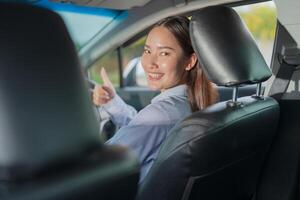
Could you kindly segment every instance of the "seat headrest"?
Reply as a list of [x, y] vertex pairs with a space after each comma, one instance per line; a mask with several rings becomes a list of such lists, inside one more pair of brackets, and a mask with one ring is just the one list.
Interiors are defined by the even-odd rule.
[[193, 46], [205, 73], [210, 80], [218, 85], [227, 86], [234, 86], [244, 84], [252, 84], [261, 82], [266, 80], [271, 76], [271, 72], [251, 35], [236, 12], [232, 8], [223, 6], [211, 6], [199, 10], [192, 18], [190, 29], [191, 38]]
[[0, 62], [0, 180], [7, 179], [15, 179], [28, 176], [53, 164], [75, 160], [94, 148], [101, 146], [99, 135], [99, 126], [94, 115], [91, 102], [74, 45], [60, 16], [53, 12], [45, 9], [21, 4], [0, 3], [0, 53], [1, 57]]

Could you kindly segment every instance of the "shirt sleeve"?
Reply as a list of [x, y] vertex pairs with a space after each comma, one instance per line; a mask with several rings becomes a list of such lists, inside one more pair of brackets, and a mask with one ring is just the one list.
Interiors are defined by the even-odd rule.
[[151, 165], [147, 165], [153, 162], [160, 146], [166, 137], [169, 130], [173, 126], [164, 112], [153, 106], [151, 106], [140, 111], [132, 121], [126, 126], [119, 129], [116, 133], [111, 139], [106, 142], [106, 144], [117, 144], [129, 147], [137, 156], [142, 167], [141, 174], [142, 179], [149, 169]]
[[115, 96], [112, 100], [105, 104], [100, 107], [99, 106], [100, 117], [109, 115], [110, 119], [119, 127], [125, 126], [126, 125], [132, 120], [137, 113], [137, 112], [134, 107], [131, 106], [127, 104], [117, 95], [115, 95]]

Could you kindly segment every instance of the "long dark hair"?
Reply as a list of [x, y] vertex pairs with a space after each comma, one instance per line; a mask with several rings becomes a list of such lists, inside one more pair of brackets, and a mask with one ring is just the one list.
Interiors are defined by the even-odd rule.
[[[218, 100], [218, 93], [214, 84], [207, 79], [198, 61], [195, 65], [191, 70], [185, 72], [182, 78], [184, 79], [183, 81], [188, 87], [188, 97], [190, 105], [192, 112], [203, 109], [210, 105], [214, 103]], [[162, 26], [168, 29], [174, 36], [183, 50], [185, 58], [189, 58], [194, 52], [189, 34], [189, 25], [190, 21], [187, 17], [183, 16], [171, 16], [173, 17], [168, 17], [162, 20], [155, 24], [153, 28], [155, 27]]]

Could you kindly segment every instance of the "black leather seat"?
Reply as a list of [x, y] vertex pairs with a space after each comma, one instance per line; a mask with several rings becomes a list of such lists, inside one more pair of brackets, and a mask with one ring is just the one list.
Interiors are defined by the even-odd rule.
[[136, 192], [139, 173], [138, 161], [124, 148], [113, 146], [107, 147], [103, 145], [98, 133], [99, 127], [94, 115], [91, 102], [76, 52], [72, 41], [61, 18], [54, 12], [41, 8], [18, 4], [0, 3], [0, 10], [0, 115], [0, 199], [23, 199], [33, 200], [58, 199], [134, 199]]
[[[230, 87], [234, 87], [233, 101], [221, 102], [201, 111], [194, 113], [174, 127], [164, 143], [154, 164], [141, 186], [138, 193], [138, 200], [184, 200], [188, 199], [215, 200], [225, 199], [236, 200], [240, 199], [249, 200], [254, 196], [260, 171], [275, 132], [279, 114], [279, 105], [273, 98], [260, 96], [260, 83], [270, 77], [271, 73], [254, 41], [234, 10], [228, 7], [220, 6], [202, 8], [192, 18], [190, 29], [192, 41], [200, 62], [208, 78], [218, 85]], [[258, 91], [256, 95], [236, 99], [238, 86], [246, 84], [258, 84]]]

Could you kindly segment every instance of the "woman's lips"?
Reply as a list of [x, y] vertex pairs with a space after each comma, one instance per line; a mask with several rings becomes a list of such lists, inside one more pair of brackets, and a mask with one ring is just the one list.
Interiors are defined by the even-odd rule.
[[159, 80], [165, 75], [162, 73], [148, 73], [148, 79], [151, 80], [155, 80], [153, 81]]

